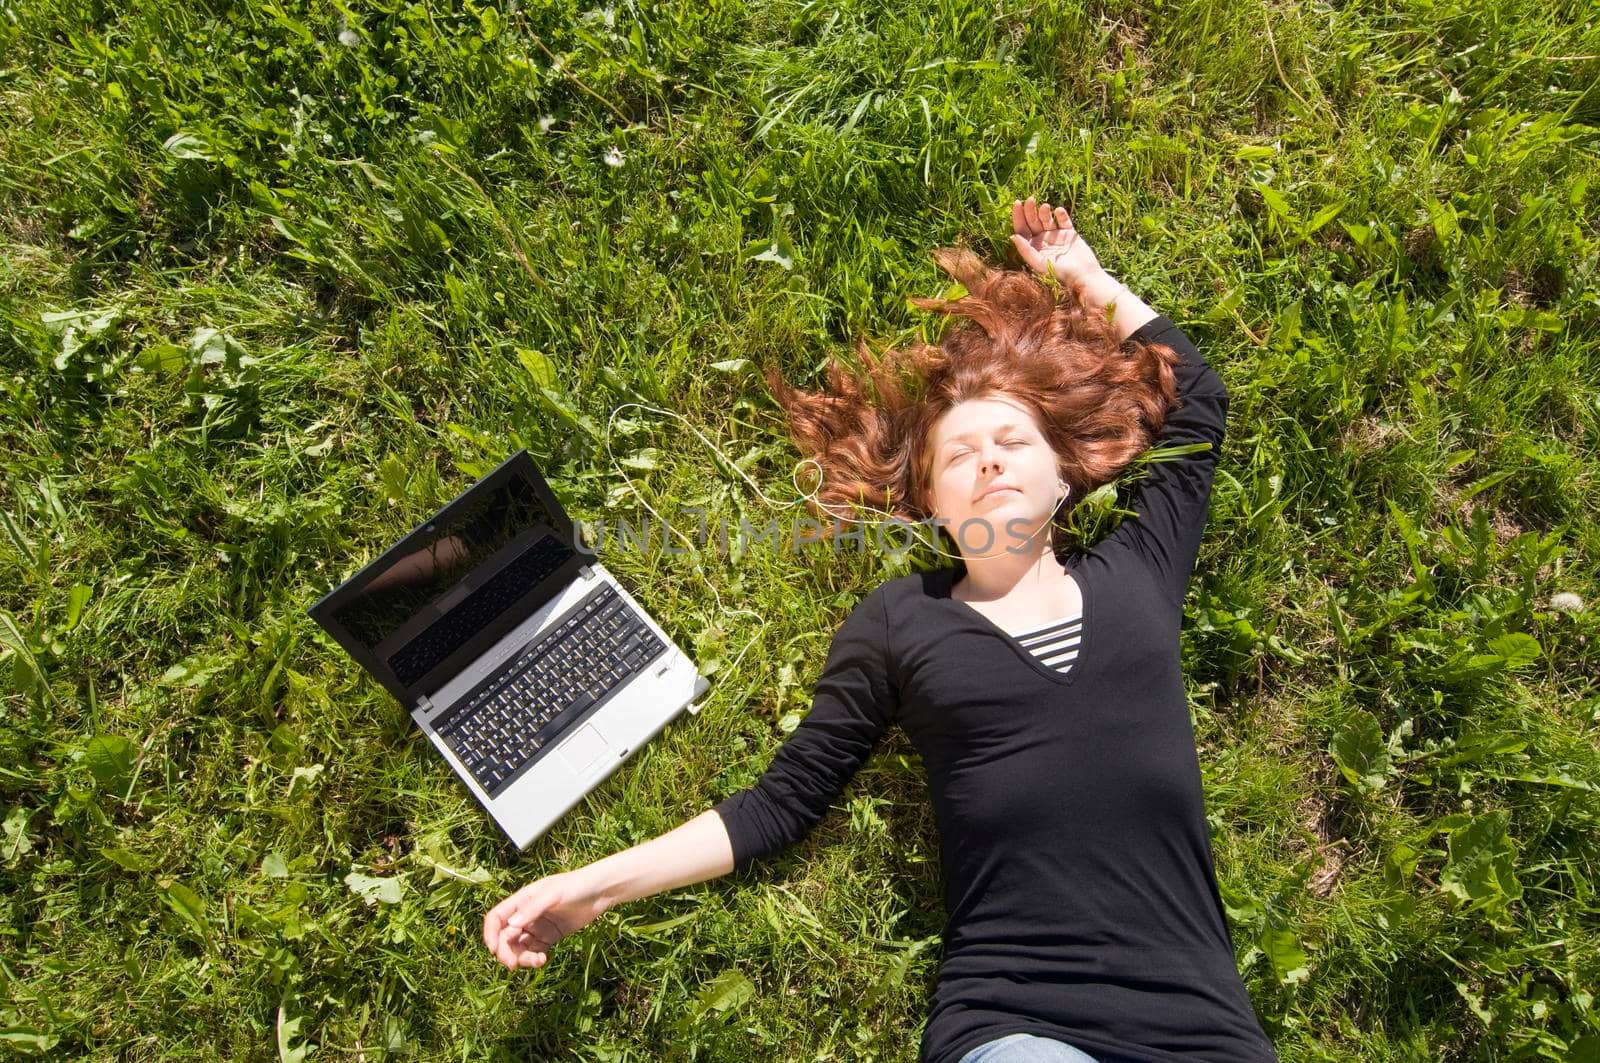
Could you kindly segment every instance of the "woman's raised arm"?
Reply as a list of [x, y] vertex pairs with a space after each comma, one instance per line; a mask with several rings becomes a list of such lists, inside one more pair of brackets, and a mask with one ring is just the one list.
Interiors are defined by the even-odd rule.
[[1173, 321], [1159, 313], [1133, 333], [1131, 338], [1171, 346], [1183, 359], [1176, 371], [1180, 401], [1167, 418], [1153, 446], [1157, 449], [1205, 443], [1209, 448], [1152, 463], [1137, 486], [1130, 507], [1139, 515], [1124, 520], [1106, 539], [1110, 542], [1124, 542], [1147, 561], [1175, 605], [1181, 610], [1208, 517], [1214, 476], [1226, 430], [1229, 396], [1226, 385], [1187, 336]]
[[1052, 275], [1065, 282], [1078, 281], [1084, 286], [1086, 304], [1098, 310], [1114, 306], [1113, 326], [1119, 339], [1125, 339], [1157, 315], [1154, 311], [1101, 266], [1098, 257], [1076, 229], [1066, 209], [1039, 202], [1031, 196], [1025, 201], [1014, 201], [1012, 209], [1013, 243], [1026, 264], [1040, 274]]
[[1066, 209], [1029, 199], [1012, 204], [1013, 244], [1031, 269], [1081, 283], [1087, 305], [1096, 309], [1114, 308], [1113, 325], [1118, 338], [1165, 344], [1180, 353], [1182, 361], [1176, 373], [1180, 403], [1170, 413], [1155, 443], [1156, 448], [1208, 443], [1209, 449], [1154, 463], [1138, 486], [1131, 506], [1139, 516], [1124, 520], [1106, 541], [1124, 543], [1145, 559], [1180, 611], [1209, 512], [1212, 483], [1225, 431], [1229, 394], [1223, 382], [1183, 331], [1165, 315], [1160, 315], [1101, 267], [1097, 256], [1077, 232]]

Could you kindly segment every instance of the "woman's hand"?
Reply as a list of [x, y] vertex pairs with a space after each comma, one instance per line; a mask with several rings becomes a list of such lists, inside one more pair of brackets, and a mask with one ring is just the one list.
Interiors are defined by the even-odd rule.
[[1104, 271], [1095, 254], [1076, 230], [1067, 211], [1060, 207], [1053, 208], [1047, 203], [1040, 204], [1031, 196], [1025, 201], [1014, 201], [1012, 211], [1014, 232], [1011, 239], [1026, 264], [1040, 274], [1052, 273], [1059, 279], [1088, 280], [1100, 276]]
[[1125, 339], [1157, 314], [1103, 268], [1092, 250], [1077, 232], [1066, 209], [1038, 203], [1030, 196], [1027, 200], [1013, 202], [1013, 243], [1028, 266], [1040, 274], [1054, 274], [1059, 280], [1081, 284], [1080, 294], [1087, 308], [1097, 310], [1114, 308], [1113, 328], [1119, 339]]
[[537, 880], [512, 894], [488, 912], [484, 920], [483, 939], [486, 946], [504, 966], [512, 970], [524, 967], [542, 967], [548, 960], [549, 952], [553, 945], [592, 922], [608, 909], [592, 878], [580, 871], [557, 873]]

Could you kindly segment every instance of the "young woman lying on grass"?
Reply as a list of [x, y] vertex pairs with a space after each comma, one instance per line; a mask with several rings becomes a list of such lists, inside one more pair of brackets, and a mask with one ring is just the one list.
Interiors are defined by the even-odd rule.
[[[832, 515], [859, 500], [908, 520], [941, 519], [955, 565], [887, 580], [865, 596], [836, 632], [807, 717], [786, 740], [759, 781], [667, 834], [576, 870], [540, 878], [487, 913], [483, 942], [509, 968], [544, 965], [554, 945], [617, 904], [739, 870], [798, 841], [819, 821], [891, 724], [902, 728], [920, 752], [939, 833], [945, 922], [941, 965], [919, 1051], [923, 1063], [1017, 1063], [1021, 1061], [1257, 1061], [1277, 1059], [1242, 983], [1217, 885], [1179, 651], [1182, 604], [1205, 526], [1229, 393], [1185, 334], [1107, 274], [1063, 210], [1030, 200], [1013, 204], [1014, 242], [1028, 267], [1065, 283], [1061, 297], [1026, 270], [990, 270], [970, 252], [942, 248], [934, 257], [969, 293], [956, 301], [914, 300], [919, 307], [970, 319], [938, 344], [866, 359], [877, 398], [834, 365], [828, 394], [799, 392], [767, 374], [797, 443], [826, 473], [817, 501]], [[1123, 523], [1091, 548], [1066, 551], [1057, 541], [1057, 517], [1094, 488], [1111, 481], [1151, 444], [1211, 446], [1151, 466]]]

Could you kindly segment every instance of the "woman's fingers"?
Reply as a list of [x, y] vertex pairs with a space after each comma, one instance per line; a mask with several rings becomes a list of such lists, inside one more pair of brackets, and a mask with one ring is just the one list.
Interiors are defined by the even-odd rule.
[[1014, 234], [1011, 238], [1025, 264], [1035, 271], [1043, 272], [1046, 267], [1043, 258], [1026, 237], [1020, 234]]
[[494, 952], [501, 933], [504, 929], [509, 918], [517, 912], [527, 896], [529, 887], [524, 887], [509, 895], [486, 914], [483, 931], [485, 946]]
[[1073, 230], [1070, 214], [1064, 207], [1052, 207], [1048, 202], [1040, 202], [1030, 195], [1026, 201], [1014, 200], [1012, 207], [1014, 231], [1026, 237], [1032, 237], [1060, 230]]
[[509, 898], [488, 911], [485, 916], [483, 928], [483, 939], [485, 947], [491, 951], [495, 951], [499, 937], [505, 926], [506, 908], [513, 898]]
[[[520, 917], [525, 905], [532, 903], [531, 887], [525, 887], [510, 895], [489, 911], [485, 918], [484, 939], [486, 947], [506, 966], [514, 968], [516, 952], [513, 945], [522, 934], [520, 923], [524, 921]], [[514, 926], [513, 920], [520, 924]]]
[[507, 927], [501, 934], [495, 953], [500, 962], [508, 968], [514, 969], [518, 966], [521, 956], [534, 945], [522, 929]]
[[1013, 229], [1012, 241], [1023, 261], [1036, 272], [1044, 273], [1052, 266], [1058, 275], [1077, 272], [1098, 265], [1093, 253], [1086, 243], [1079, 246], [1080, 234], [1076, 231], [1069, 212], [1063, 207], [1056, 207], [1031, 196], [1024, 200], [1014, 200], [1012, 205]]
[[1055, 224], [1049, 203], [1041, 203], [1036, 206], [1037, 216], [1036, 227], [1041, 231], [1049, 231], [1055, 229]]
[[508, 967], [514, 966], [517, 952], [517, 945], [522, 937], [522, 931], [518, 928], [507, 925], [502, 927], [498, 934], [492, 950], [501, 963]]
[[511, 970], [546, 965], [551, 947], [592, 919], [585, 907], [585, 895], [575, 895], [569, 876], [548, 876], [522, 888], [491, 909], [484, 918], [484, 940], [487, 948], [503, 966]]
[[1035, 198], [1031, 196], [1025, 201], [1013, 201], [1013, 227], [1015, 232], [1030, 238], [1054, 227], [1047, 208], [1042, 208]]
[[529, 908], [508, 920], [508, 928], [518, 930], [538, 939], [544, 945], [553, 945], [568, 933], [551, 914], [541, 908]]
[[524, 961], [531, 957], [544, 957], [553, 943], [530, 930], [514, 926], [507, 926], [501, 935], [494, 953], [504, 966], [514, 970], [519, 966], [529, 966]]

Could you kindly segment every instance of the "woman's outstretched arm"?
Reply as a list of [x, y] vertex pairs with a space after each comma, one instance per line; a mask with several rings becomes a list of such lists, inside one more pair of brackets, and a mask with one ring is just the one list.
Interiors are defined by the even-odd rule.
[[731, 838], [736, 869], [742, 870], [757, 859], [777, 853], [800, 840], [820, 821], [898, 714], [898, 696], [891, 674], [887, 648], [888, 620], [884, 591], [881, 586], [859, 602], [835, 634], [822, 673], [814, 688], [812, 709], [780, 747], [767, 770], [755, 784], [728, 797], [716, 805]]
[[886, 608], [881, 587], [860, 602], [836, 633], [814, 694], [812, 711], [785, 741], [761, 779], [669, 832], [576, 869], [546, 876], [511, 894], [485, 915], [483, 934], [484, 944], [506, 968], [543, 967], [553, 946], [619, 904], [721, 876], [789, 846], [809, 832], [869, 755], [899, 709], [888, 665]]
[[719, 877], [734, 869], [732, 844], [721, 817], [710, 808], [667, 833], [574, 870], [542, 877], [507, 897], [486, 914], [483, 931], [484, 944], [507, 969], [544, 966], [552, 946], [590, 923], [614, 906], [669, 890]]
[[731, 841], [720, 817], [711, 809], [707, 809], [668, 833], [591, 864], [608, 909], [617, 905], [726, 875], [734, 869]]

